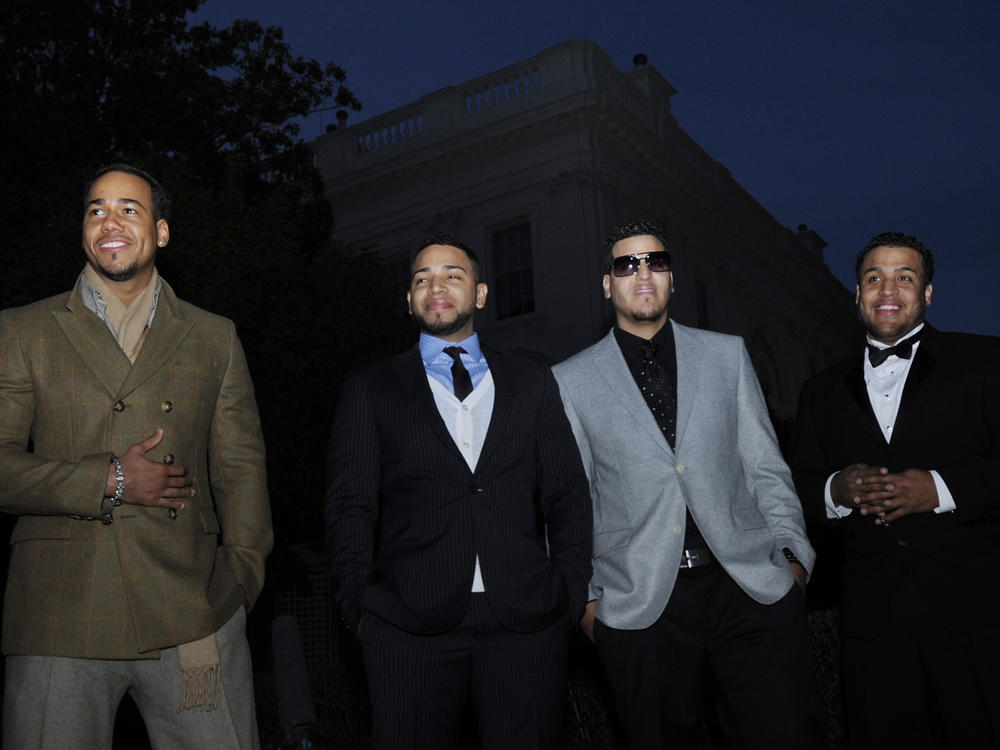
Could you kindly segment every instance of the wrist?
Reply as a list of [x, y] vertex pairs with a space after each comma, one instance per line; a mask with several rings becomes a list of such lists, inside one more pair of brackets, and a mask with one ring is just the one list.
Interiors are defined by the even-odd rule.
[[[115, 507], [119, 506], [124, 502], [125, 484], [125, 476], [123, 466], [118, 458], [112, 457], [109, 473], [109, 483], [106, 490], [113, 490], [105, 495]], [[112, 479], [111, 475], [113, 472], [113, 488], [111, 484]]]

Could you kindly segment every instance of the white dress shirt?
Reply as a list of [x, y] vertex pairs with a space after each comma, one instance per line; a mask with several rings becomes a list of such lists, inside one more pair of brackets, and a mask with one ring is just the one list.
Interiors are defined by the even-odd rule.
[[[913, 346], [911, 357], [907, 360], [891, 354], [880, 367], [873, 367], [868, 356], [867, 346], [863, 359], [864, 377], [870, 402], [886, 442], [890, 442], [909, 370], [920, 346], [918, 340]], [[937, 470], [930, 470], [937, 492], [939, 503], [933, 512], [940, 513], [955, 511], [956, 506], [953, 497]], [[832, 497], [831, 488], [832, 481], [838, 472], [834, 472], [828, 479], [825, 486], [826, 509], [828, 518], [847, 517], [853, 509], [836, 505]], [[880, 349], [888, 348], [888, 345], [868, 337], [868, 343]], [[899, 341], [910, 338], [924, 327], [922, 322]]]

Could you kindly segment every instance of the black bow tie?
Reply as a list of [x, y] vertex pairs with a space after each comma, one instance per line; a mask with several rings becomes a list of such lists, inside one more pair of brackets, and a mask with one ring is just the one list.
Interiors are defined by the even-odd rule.
[[900, 342], [895, 345], [884, 349], [880, 349], [876, 347], [871, 343], [867, 344], [869, 359], [873, 367], [878, 367], [884, 363], [892, 354], [902, 359], [910, 359], [912, 355], [913, 345], [920, 339], [921, 331], [905, 340]]

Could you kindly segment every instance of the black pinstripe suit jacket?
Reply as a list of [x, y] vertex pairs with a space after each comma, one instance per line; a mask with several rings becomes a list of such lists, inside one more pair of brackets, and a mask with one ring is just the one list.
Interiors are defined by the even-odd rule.
[[455, 626], [467, 609], [477, 553], [490, 605], [503, 624], [514, 631], [529, 632], [544, 628], [569, 612], [578, 618], [585, 603], [591, 568], [591, 503], [580, 457], [549, 368], [534, 360], [509, 354], [485, 351], [495, 385], [495, 406], [476, 471], [470, 470], [449, 433], [435, 405], [417, 347], [354, 372], [345, 383], [333, 425], [328, 462], [326, 524], [338, 602], [348, 623], [354, 628], [366, 610], [414, 633], [438, 633]]

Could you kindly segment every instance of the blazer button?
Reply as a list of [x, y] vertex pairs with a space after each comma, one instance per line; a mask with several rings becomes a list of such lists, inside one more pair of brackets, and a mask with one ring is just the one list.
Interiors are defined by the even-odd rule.
[[686, 468], [683, 464], [679, 464], [676, 466], [676, 470], [677, 474], [683, 475], [685, 472]]
[[113, 410], [119, 413], [125, 411], [126, 405], [123, 400], [118, 400], [113, 406]]
[[163, 456], [162, 460], [164, 464], [171, 465], [175, 463], [175, 455], [168, 453]]
[[161, 404], [161, 408], [163, 412], [171, 412], [173, 408], [172, 402], [168, 400], [164, 400]]
[[470, 492], [473, 493], [482, 493], [484, 489], [475, 485], [471, 485], [473, 486], [470, 486]]

